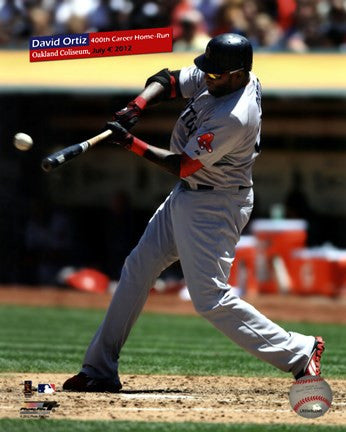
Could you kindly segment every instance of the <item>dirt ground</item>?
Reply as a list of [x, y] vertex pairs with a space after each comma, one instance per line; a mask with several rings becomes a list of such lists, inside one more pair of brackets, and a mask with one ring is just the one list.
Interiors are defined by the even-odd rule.
[[[122, 375], [123, 389], [119, 394], [95, 394], [62, 392], [62, 384], [69, 375], [63, 374], [1, 374], [0, 395], [1, 417], [19, 418], [19, 409], [24, 406], [23, 381], [28, 379], [32, 380], [35, 387], [39, 383], [55, 383], [57, 391], [54, 395], [34, 395], [30, 400], [55, 400], [61, 405], [52, 413], [51, 418], [60, 419], [159, 421], [175, 422], [177, 421], [237, 423], [277, 423], [346, 425], [346, 380], [327, 380], [333, 391], [333, 402], [329, 411], [323, 416], [314, 420], [306, 419], [295, 414], [289, 405], [288, 394], [293, 381], [291, 378], [260, 378], [180, 376]], [[251, 298], [250, 302], [272, 319], [281, 319], [346, 323], [345, 299], [298, 298], [288, 297], [266, 296], [259, 298]], [[69, 290], [46, 289], [34, 290], [22, 287], [0, 288], [0, 304], [25, 304], [45, 306], [50, 305], [90, 307], [105, 308], [111, 295], [90, 294]], [[176, 293], [168, 295], [152, 294], [149, 299], [144, 310], [155, 312], [194, 314], [191, 303], [180, 300]]]
[[289, 404], [288, 393], [292, 383], [292, 379], [221, 377], [172, 376], [154, 376], [126, 375], [122, 377], [124, 389], [120, 394], [106, 394], [70, 393], [61, 391], [62, 384], [69, 375], [59, 374], [2, 374], [0, 388], [1, 417], [18, 418], [20, 408], [24, 406], [23, 387], [22, 382], [26, 379], [31, 379], [35, 385], [39, 383], [55, 383], [58, 391], [53, 395], [33, 396], [31, 400], [39, 401], [46, 400], [58, 402], [60, 406], [52, 413], [51, 418], [58, 419], [101, 420], [131, 420], [135, 421], [200, 422], [243, 423], [245, 422], [264, 423], [318, 424], [339, 425], [346, 424], [345, 398], [346, 394], [346, 381], [328, 380], [334, 394], [333, 407], [323, 416], [313, 420], [301, 417], [294, 413]]

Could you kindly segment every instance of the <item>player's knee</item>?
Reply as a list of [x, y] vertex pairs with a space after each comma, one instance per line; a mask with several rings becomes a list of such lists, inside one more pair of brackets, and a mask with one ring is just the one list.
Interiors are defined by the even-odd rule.
[[196, 297], [190, 293], [192, 302], [197, 313], [200, 315], [205, 317], [210, 315], [209, 314], [218, 306], [218, 296], [209, 295], [207, 296], [200, 295]]
[[209, 316], [211, 311], [214, 309], [208, 305], [194, 305], [194, 307], [196, 311], [200, 316], [205, 317]]

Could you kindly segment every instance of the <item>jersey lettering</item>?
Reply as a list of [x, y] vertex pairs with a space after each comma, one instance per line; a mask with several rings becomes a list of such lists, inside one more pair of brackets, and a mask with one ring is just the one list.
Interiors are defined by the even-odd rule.
[[183, 121], [185, 126], [188, 130], [187, 136], [189, 137], [192, 134], [197, 130], [197, 126], [196, 128], [195, 123], [197, 116], [197, 114], [192, 105], [192, 104], [194, 100], [192, 98], [187, 105], [186, 109], [182, 115], [181, 118]]

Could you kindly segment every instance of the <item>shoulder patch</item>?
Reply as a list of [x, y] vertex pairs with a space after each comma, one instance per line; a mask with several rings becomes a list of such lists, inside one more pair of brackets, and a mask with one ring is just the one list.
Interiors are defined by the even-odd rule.
[[211, 142], [212, 142], [214, 138], [214, 134], [210, 132], [208, 133], [206, 133], [197, 137], [197, 141], [200, 149], [202, 150], [206, 149], [208, 153], [211, 153], [213, 150], [211, 146]]

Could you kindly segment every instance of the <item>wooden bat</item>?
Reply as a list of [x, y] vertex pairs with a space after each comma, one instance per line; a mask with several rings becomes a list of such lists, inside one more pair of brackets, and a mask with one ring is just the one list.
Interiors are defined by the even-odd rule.
[[[72, 159], [85, 152], [90, 148], [98, 143], [99, 143], [112, 135], [112, 132], [109, 128], [101, 133], [87, 140], [77, 144], [72, 145], [54, 153], [48, 156], [41, 161], [41, 166], [44, 171], [49, 172], [54, 169], [62, 165]], [[139, 96], [149, 102], [159, 95], [164, 91], [164, 87], [160, 84], [156, 82], [152, 82], [151, 84], [147, 86]]]
[[103, 132], [89, 139], [78, 144], [72, 145], [54, 153], [42, 160], [41, 166], [44, 171], [48, 172], [57, 167], [76, 157], [82, 153], [86, 152], [89, 148], [111, 136], [112, 132], [109, 128]]

